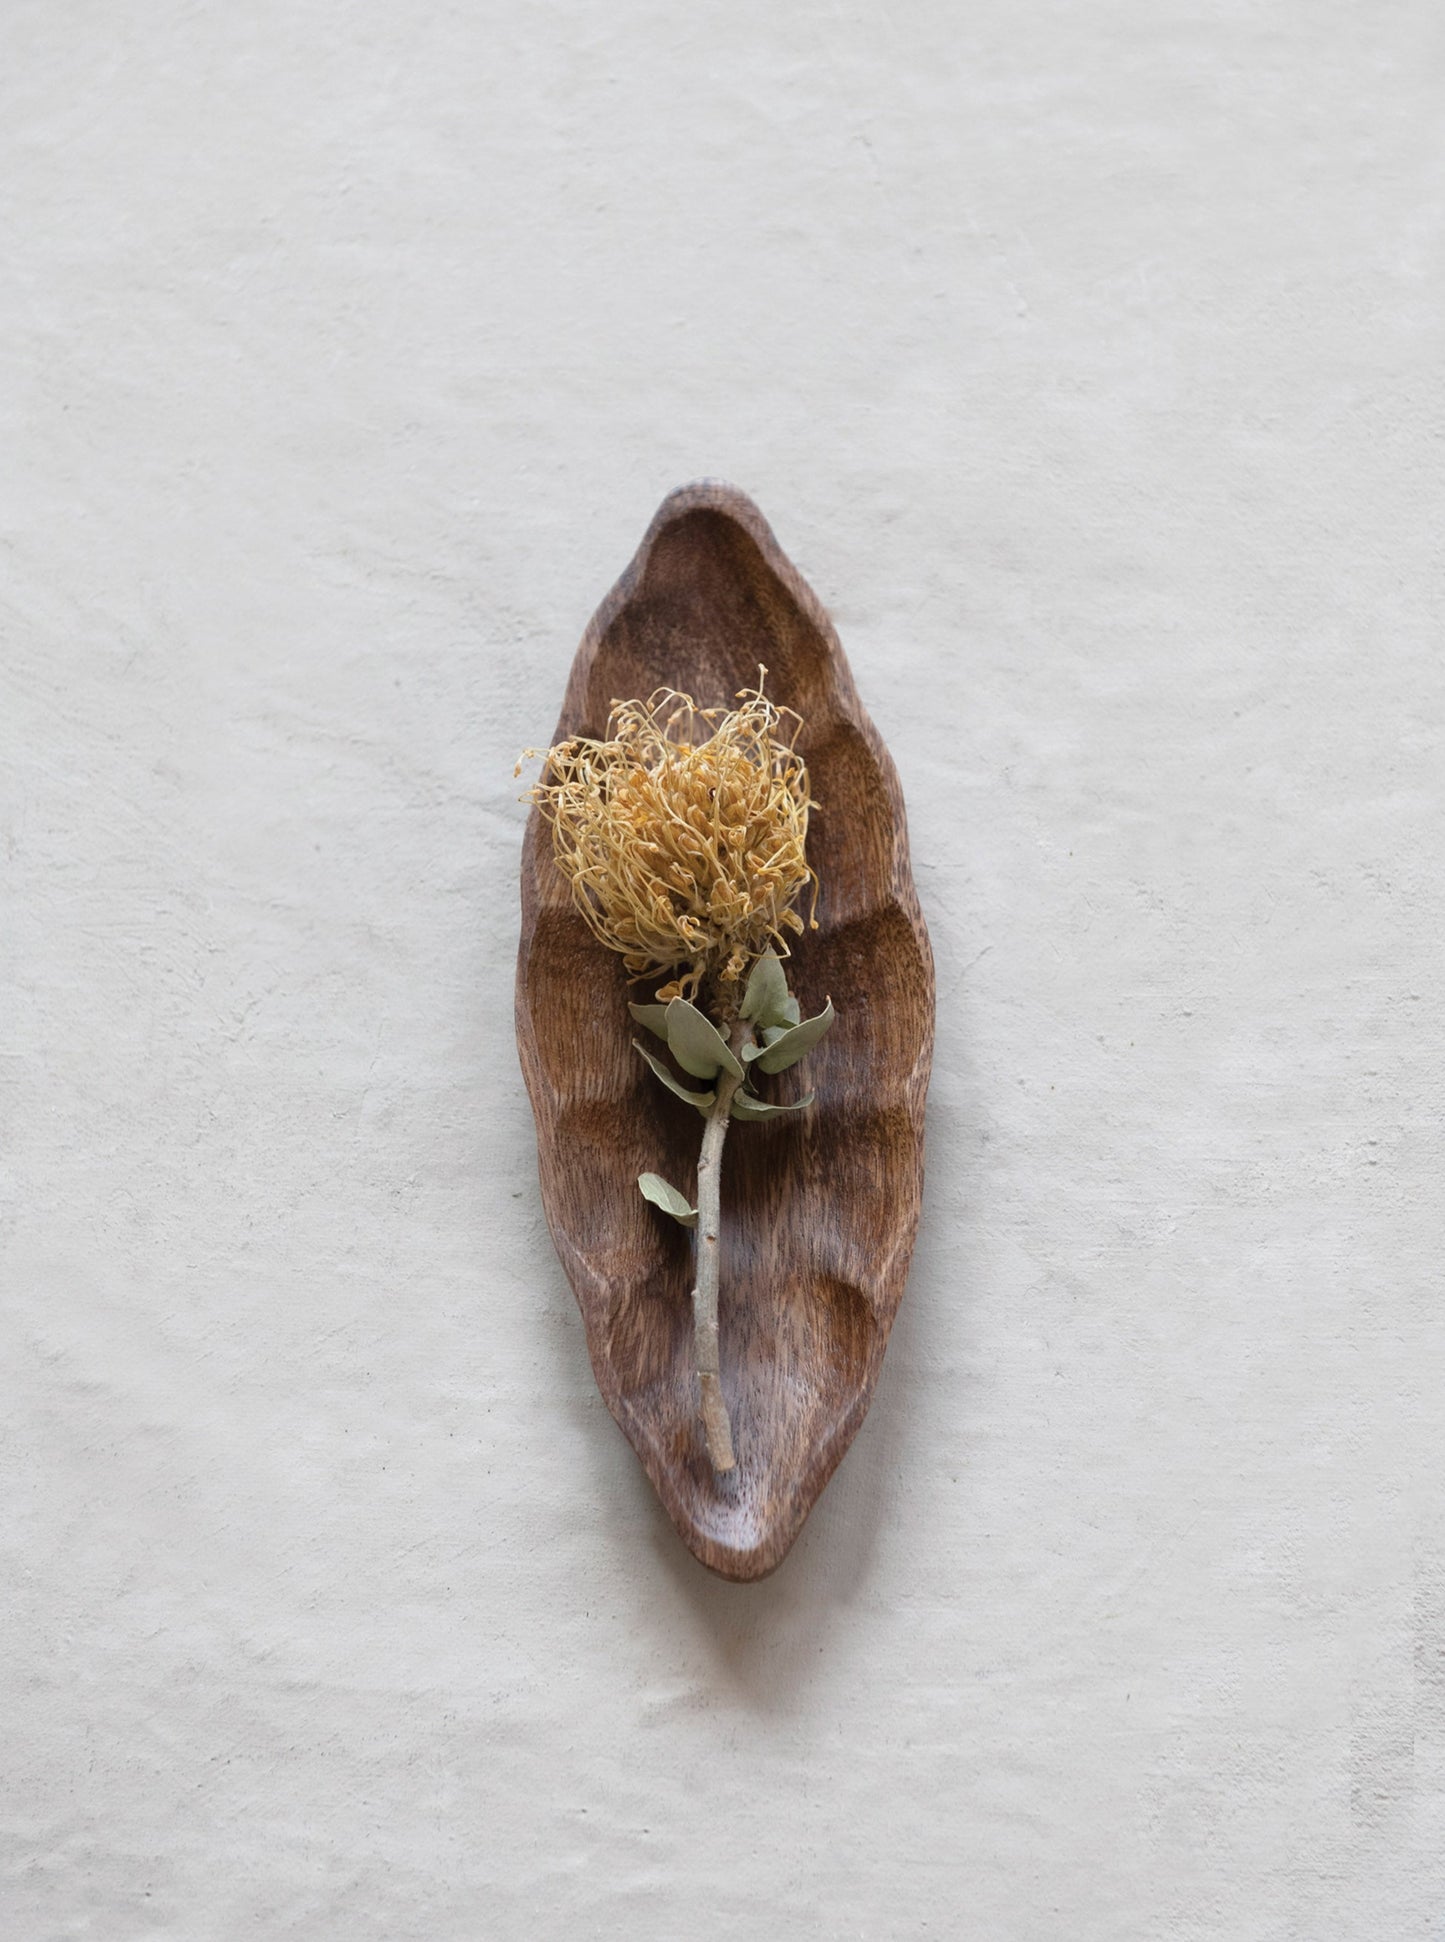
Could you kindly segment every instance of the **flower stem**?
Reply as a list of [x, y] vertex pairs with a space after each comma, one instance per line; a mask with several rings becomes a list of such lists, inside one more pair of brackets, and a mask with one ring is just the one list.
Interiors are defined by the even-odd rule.
[[[709, 1454], [716, 1472], [723, 1475], [737, 1468], [731, 1430], [720, 1387], [719, 1316], [721, 1161], [733, 1097], [741, 1081], [724, 1070], [718, 1074], [715, 1103], [708, 1112], [697, 1169], [697, 1216], [696, 1279], [693, 1296], [695, 1360], [699, 1381], [702, 1417]], [[729, 1044], [735, 1055], [753, 1038], [749, 1028], [740, 1020], [733, 1027]]]

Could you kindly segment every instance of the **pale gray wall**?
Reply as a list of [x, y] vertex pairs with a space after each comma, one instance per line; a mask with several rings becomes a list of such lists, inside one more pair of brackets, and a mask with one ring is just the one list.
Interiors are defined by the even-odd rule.
[[[1434, 0], [911, 4], [198, 5], [11, 0], [0, 23], [0, 466], [5, 943], [15, 987], [3, 1008], [3, 1870], [6, 1940], [947, 1938], [974, 1942], [1388, 1942], [1445, 1935], [1445, 1566], [1442, 1562], [1440, 576], [1445, 63]], [[831, 607], [906, 787], [942, 997], [924, 1236], [874, 1413], [790, 1560], [759, 1589], [711, 1581], [681, 1549], [592, 1389], [579, 1321], [544, 1230], [509, 1014], [519, 840], [513, 754], [549, 731], [576, 638], [668, 487], [707, 472], [745, 486]]]

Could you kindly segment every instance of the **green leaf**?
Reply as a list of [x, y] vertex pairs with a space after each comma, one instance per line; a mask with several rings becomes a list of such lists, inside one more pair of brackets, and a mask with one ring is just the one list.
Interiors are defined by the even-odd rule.
[[646, 1171], [638, 1177], [638, 1184], [644, 1198], [679, 1222], [683, 1227], [694, 1228], [698, 1220], [697, 1210], [691, 1207], [685, 1197], [657, 1174]]
[[786, 1113], [800, 1111], [812, 1103], [815, 1095], [811, 1092], [798, 1101], [787, 1104], [774, 1104], [763, 1101], [741, 1089], [732, 1096], [731, 1115], [741, 1120], [766, 1120]]
[[637, 1041], [633, 1041], [634, 1047], [641, 1055], [657, 1077], [677, 1096], [705, 1115], [716, 1099], [716, 1092], [696, 1093], [685, 1088], [659, 1060]]
[[830, 998], [822, 1013], [797, 1025], [777, 1038], [762, 1054], [757, 1063], [760, 1070], [771, 1073], [785, 1070], [806, 1054], [826, 1033], [834, 1021], [835, 1014]]
[[790, 997], [782, 962], [771, 947], [757, 959], [748, 980], [740, 1012], [743, 1020], [766, 1025], [776, 1023], [797, 1023], [796, 1006], [794, 1002], [794, 1017], [787, 1021], [785, 1013]]
[[667, 1036], [669, 1048], [680, 1066], [693, 1077], [713, 1079], [721, 1068], [737, 1078], [743, 1078], [743, 1069], [714, 1025], [705, 1015], [685, 999], [675, 997], [667, 1007]]
[[667, 1007], [658, 1003], [646, 1004], [629, 1003], [629, 1010], [635, 1022], [666, 1041], [667, 1035]]

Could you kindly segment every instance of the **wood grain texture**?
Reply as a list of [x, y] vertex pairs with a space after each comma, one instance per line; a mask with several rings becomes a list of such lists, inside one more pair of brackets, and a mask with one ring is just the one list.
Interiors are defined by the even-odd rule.
[[893, 765], [860, 701], [834, 627], [749, 498], [730, 487], [706, 481], [671, 493], [580, 642], [553, 740], [603, 733], [611, 703], [673, 685], [708, 705], [725, 704], [766, 665], [768, 695], [804, 717], [799, 743], [821, 811], [810, 827], [809, 854], [822, 880], [818, 928], [796, 944], [787, 972], [806, 1017], [832, 996], [839, 1015], [831, 1032], [799, 1066], [769, 1084], [771, 1098], [818, 1095], [808, 1112], [731, 1128], [724, 1154], [721, 1327], [723, 1389], [737, 1444], [738, 1470], [719, 1478], [709, 1461], [700, 1426], [691, 1329], [692, 1236], [642, 1200], [636, 1176], [652, 1169], [691, 1193], [703, 1122], [655, 1081], [632, 1048], [627, 999], [649, 996], [657, 979], [628, 984], [620, 960], [592, 938], [553, 859], [550, 835], [534, 808], [524, 838], [516, 1014], [521, 1063], [537, 1120], [541, 1191], [551, 1234], [582, 1311], [596, 1382], [685, 1541], [702, 1563], [733, 1580], [760, 1579], [779, 1564], [864, 1418], [905, 1282], [921, 1201], [925, 1100], [933, 1043], [934, 991], [931, 954], [912, 879], [902, 798]]

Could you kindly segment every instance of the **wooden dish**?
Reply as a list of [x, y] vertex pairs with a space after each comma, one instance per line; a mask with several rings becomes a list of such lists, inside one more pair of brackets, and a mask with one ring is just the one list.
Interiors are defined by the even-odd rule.
[[522, 1067], [536, 1116], [543, 1203], [555, 1245], [581, 1308], [596, 1382], [687, 1545], [704, 1564], [731, 1580], [758, 1580], [779, 1564], [866, 1414], [905, 1280], [918, 1222], [934, 1011], [932, 958], [911, 875], [903, 804], [894, 766], [860, 701], [833, 625], [749, 498], [727, 485], [705, 482], [672, 492], [580, 642], [553, 740], [603, 733], [611, 703], [671, 685], [706, 705], [725, 704], [766, 665], [768, 695], [804, 718], [799, 742], [821, 810], [810, 828], [809, 854], [822, 882], [817, 929], [797, 942], [787, 972], [806, 1017], [834, 998], [837, 1024], [773, 1096], [817, 1095], [809, 1111], [731, 1129], [722, 1166], [721, 1382], [737, 1446], [738, 1469], [721, 1478], [712, 1470], [700, 1427], [691, 1333], [692, 1236], [641, 1199], [636, 1176], [652, 1170], [690, 1190], [700, 1145], [698, 1114], [657, 1085], [634, 1050], [626, 1000], [650, 998], [655, 980], [629, 984], [619, 959], [592, 938], [553, 859], [550, 834], [534, 808], [524, 838], [516, 1016]]

